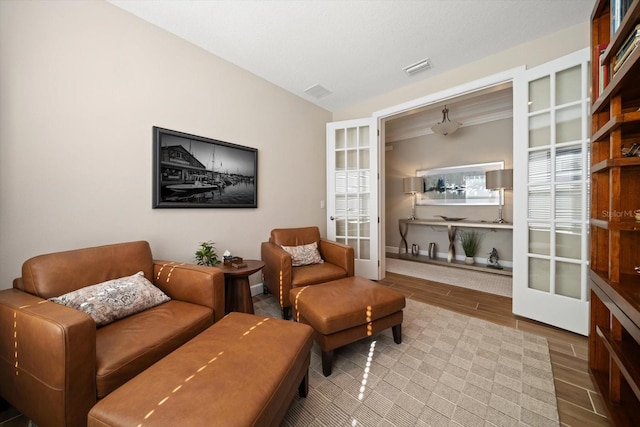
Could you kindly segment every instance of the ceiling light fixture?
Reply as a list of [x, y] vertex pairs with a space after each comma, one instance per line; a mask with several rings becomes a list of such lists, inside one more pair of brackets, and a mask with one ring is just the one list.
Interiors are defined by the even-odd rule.
[[442, 110], [443, 116], [442, 122], [440, 122], [430, 128], [434, 133], [445, 136], [456, 131], [462, 124], [462, 123], [456, 121], [452, 121], [449, 119], [448, 112], [449, 111], [445, 105], [444, 109]]
[[422, 60], [410, 65], [403, 68], [404, 72], [411, 76], [422, 71], [432, 68], [432, 64], [429, 58], [426, 58]]

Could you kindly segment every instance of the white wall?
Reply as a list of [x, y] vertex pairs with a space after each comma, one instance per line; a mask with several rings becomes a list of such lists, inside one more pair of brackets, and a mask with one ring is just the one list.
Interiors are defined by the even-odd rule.
[[[411, 197], [403, 192], [402, 178], [414, 176], [417, 170], [499, 161], [505, 161], [505, 168], [512, 168], [513, 151], [512, 140], [513, 128], [512, 119], [508, 118], [483, 124], [461, 128], [453, 134], [446, 137], [432, 134], [391, 143], [392, 149], [385, 152], [385, 181], [386, 195], [385, 228], [387, 248], [396, 252], [400, 239], [398, 220], [409, 217], [411, 211]], [[491, 222], [498, 217], [498, 206], [449, 206], [417, 205], [415, 214], [419, 219], [432, 220], [438, 219], [434, 215], [441, 215], [453, 217], [464, 217], [470, 220]], [[435, 242], [438, 248], [438, 252], [446, 256], [449, 242], [446, 227], [432, 227], [411, 225], [408, 230], [407, 239], [409, 246], [414, 243], [419, 244], [421, 252], [427, 252], [428, 242]], [[493, 247], [497, 247], [501, 260], [512, 261], [512, 231], [493, 232], [487, 229], [479, 229], [483, 236], [477, 258], [486, 258]], [[504, 217], [509, 223], [513, 220], [511, 195], [508, 191], [505, 195]], [[459, 243], [457, 243], [456, 254], [464, 256]]]
[[[227, 248], [234, 254], [260, 259], [260, 244], [274, 227], [319, 225], [324, 235], [325, 211], [319, 207], [325, 196], [325, 123], [331, 121], [331, 113], [297, 97], [107, 3], [94, 1], [0, 1], [0, 210], [0, 289], [11, 287], [11, 279], [19, 276], [22, 262], [31, 256], [56, 251], [138, 239], [148, 240], [156, 258], [190, 262], [200, 241], [213, 240], [220, 254]], [[152, 129], [153, 125], [258, 148], [258, 209], [151, 209], [152, 173]]]

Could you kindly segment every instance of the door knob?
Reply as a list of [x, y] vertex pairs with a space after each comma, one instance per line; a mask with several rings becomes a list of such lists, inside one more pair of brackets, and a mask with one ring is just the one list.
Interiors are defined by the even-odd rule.
[[334, 221], [335, 219], [335, 217], [334, 216], [330, 216], [330, 220]]

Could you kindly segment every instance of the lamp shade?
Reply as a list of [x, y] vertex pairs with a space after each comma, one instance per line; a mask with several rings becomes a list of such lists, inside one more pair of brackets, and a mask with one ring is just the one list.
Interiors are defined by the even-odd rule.
[[491, 190], [506, 189], [513, 189], [513, 169], [501, 169], [499, 170], [487, 171], [485, 176], [486, 180], [486, 188]]
[[411, 194], [424, 192], [424, 181], [422, 177], [409, 177], [403, 179], [403, 185], [404, 193], [411, 193]]

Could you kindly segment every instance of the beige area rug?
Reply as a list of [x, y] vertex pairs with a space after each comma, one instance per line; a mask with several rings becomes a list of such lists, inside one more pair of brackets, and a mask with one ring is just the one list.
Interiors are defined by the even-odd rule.
[[[281, 426], [414, 426], [451, 427], [532, 426], [539, 427], [559, 425], [556, 398], [547, 342], [545, 338], [407, 299], [403, 325], [403, 342], [399, 345], [394, 343], [390, 330], [336, 350], [332, 374], [327, 379], [322, 374], [320, 350], [316, 343], [312, 348], [309, 395], [305, 398], [295, 397]], [[255, 299], [255, 312], [260, 315], [280, 317], [280, 310], [273, 296], [262, 296]]]
[[495, 294], [508, 297], [512, 297], [512, 277], [470, 270], [460, 269], [397, 259], [386, 257], [386, 271], [395, 273], [424, 279]]

